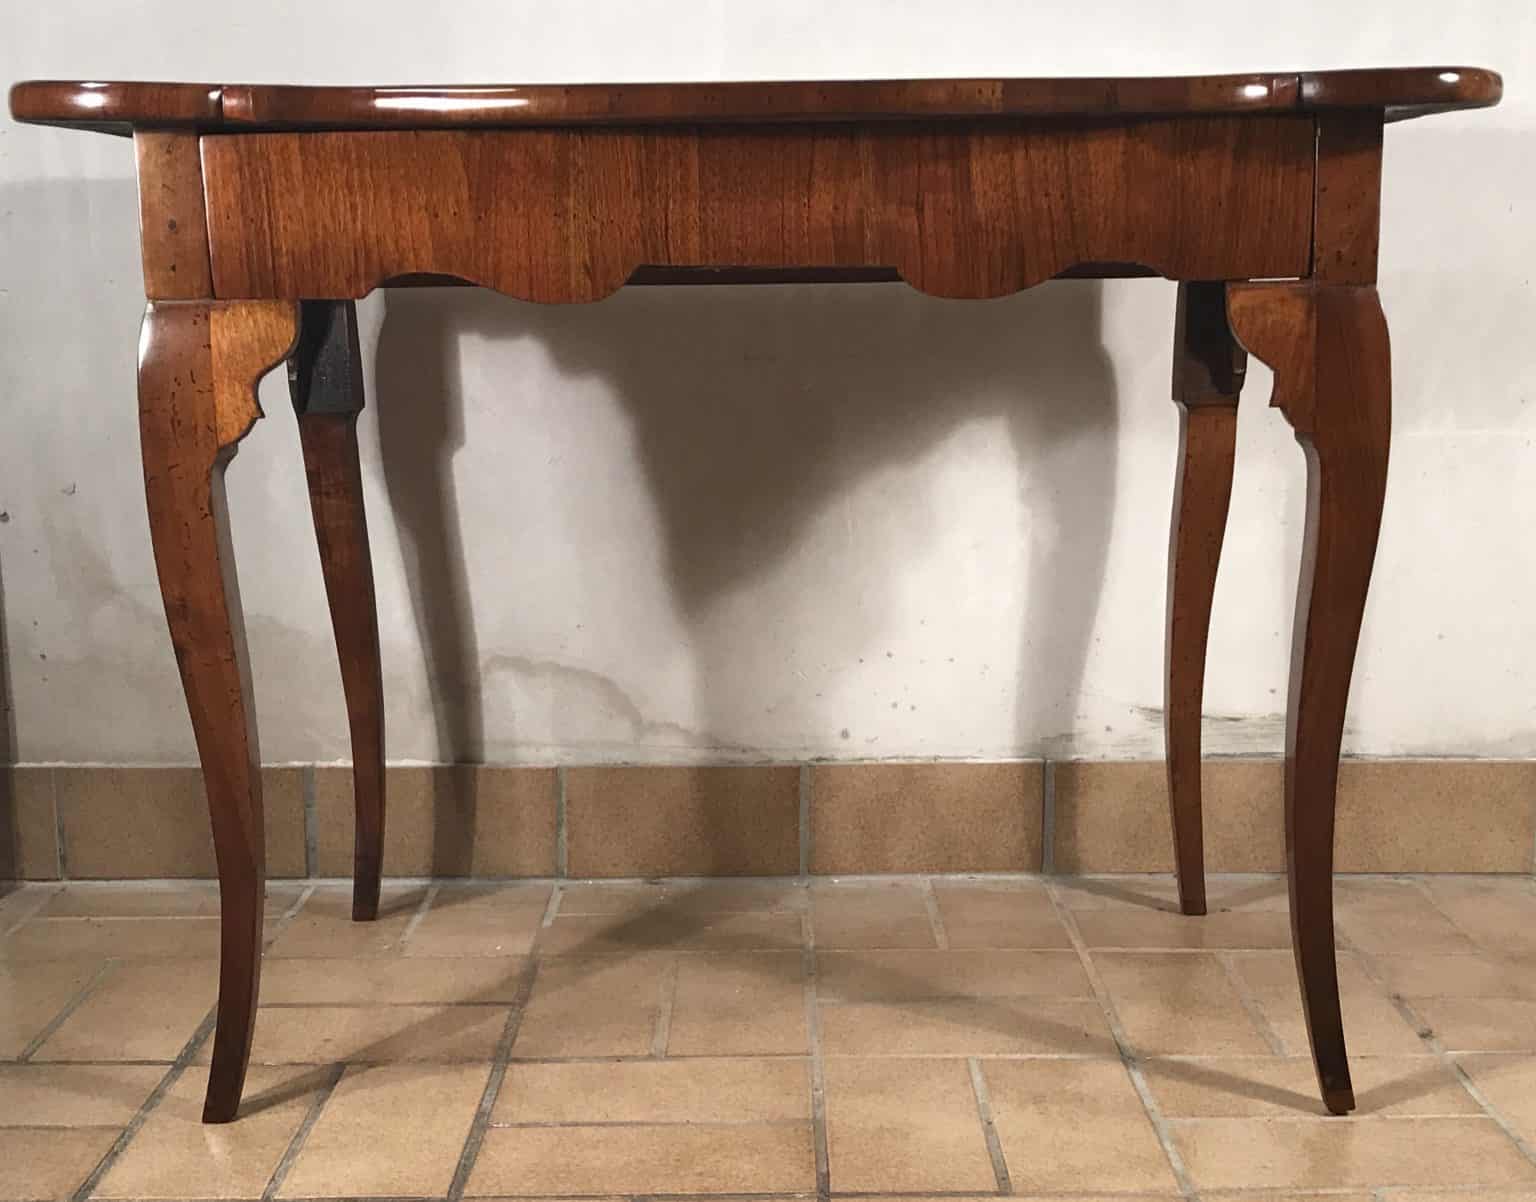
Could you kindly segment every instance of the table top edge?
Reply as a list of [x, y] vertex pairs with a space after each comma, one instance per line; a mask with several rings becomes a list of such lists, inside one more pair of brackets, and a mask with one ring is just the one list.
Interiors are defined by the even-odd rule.
[[686, 83], [368, 86], [325, 86], [127, 81], [25, 80], [10, 88], [10, 110], [14, 120], [123, 134], [138, 129], [187, 129], [213, 132], [285, 130], [728, 124], [903, 120], [1252, 114], [1380, 108], [1392, 120], [1499, 103], [1503, 91], [1500, 74], [1484, 68], [1445, 66], [1187, 76], [935, 79]]

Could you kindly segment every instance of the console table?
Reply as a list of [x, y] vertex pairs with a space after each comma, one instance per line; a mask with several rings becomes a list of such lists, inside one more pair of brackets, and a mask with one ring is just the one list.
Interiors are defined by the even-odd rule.
[[383, 715], [378, 633], [355, 428], [363, 397], [354, 300], [383, 285], [457, 281], [540, 302], [595, 301], [628, 283], [903, 280], [923, 293], [960, 298], [999, 297], [1059, 276], [1163, 276], [1180, 281], [1172, 385], [1182, 433], [1168, 579], [1166, 660], [1168, 779], [1182, 909], [1204, 913], [1199, 721], [1210, 607], [1231, 488], [1236, 410], [1248, 352], [1275, 369], [1274, 398], [1307, 456], [1308, 500], [1290, 679], [1285, 792], [1291, 929], [1321, 1098], [1335, 1114], [1354, 1108], [1340, 1012], [1332, 914], [1332, 850], [1337, 769], [1348, 689], [1382, 510], [1391, 424], [1387, 328], [1375, 287], [1383, 125], [1396, 119], [1498, 102], [1500, 77], [1478, 68], [1420, 68], [1166, 78], [941, 80], [600, 86], [320, 87], [29, 81], [10, 91], [14, 118], [132, 136], [137, 163], [146, 312], [137, 361], [142, 457], [156, 565], [207, 786], [221, 887], [222, 947], [216, 1033], [204, 1120], [235, 1118], [249, 1055], [260, 971], [264, 870], [259, 758], [223, 483], [224, 468], [258, 417], [255, 382], [286, 359], [345, 691], [356, 777], [355, 920], [377, 916], [384, 817]]

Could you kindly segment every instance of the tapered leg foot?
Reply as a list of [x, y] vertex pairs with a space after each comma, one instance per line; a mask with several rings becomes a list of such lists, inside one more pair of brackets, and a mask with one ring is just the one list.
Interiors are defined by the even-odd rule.
[[278, 302], [167, 302], [148, 306], [141, 339], [139, 377], [141, 447], [149, 517], [158, 575], [203, 771], [214, 837], [221, 896], [221, 954], [217, 1022], [203, 1121], [227, 1122], [237, 1115], [250, 1050], [259, 984], [264, 886], [264, 836], [258, 748], [240, 603], [225, 507], [223, 475], [237, 444], [260, 414], [254, 395], [254, 382], [288, 352], [296, 330], [293, 306]]
[[365, 398], [354, 303], [346, 302], [303, 302], [299, 345], [289, 364], [290, 393], [297, 413], [313, 518], [338, 654], [348, 715], [354, 775], [355, 827], [353, 918], [359, 922], [376, 919], [379, 903], [385, 812], [383, 690], [376, 605], [355, 426]]
[[1308, 469], [1307, 518], [1293, 637], [1286, 761], [1287, 855], [1294, 945], [1306, 1019], [1323, 1100], [1331, 1113], [1347, 1113], [1354, 1105], [1339, 1002], [1332, 900], [1333, 843], [1338, 765], [1349, 686], [1381, 520], [1390, 444], [1390, 360], [1387, 327], [1374, 286], [1303, 283], [1235, 286], [1230, 292], [1229, 311], [1234, 331], [1251, 352], [1275, 368], [1275, 405], [1283, 410], [1305, 452]]
[[1232, 486], [1237, 406], [1247, 357], [1229, 333], [1225, 308], [1225, 286], [1220, 283], [1186, 283], [1179, 286], [1172, 393], [1180, 413], [1180, 461], [1175, 493], [1168, 570], [1165, 654], [1165, 736], [1169, 798], [1180, 905], [1186, 915], [1206, 914], [1201, 797], [1201, 719], [1206, 655], [1211, 609]]

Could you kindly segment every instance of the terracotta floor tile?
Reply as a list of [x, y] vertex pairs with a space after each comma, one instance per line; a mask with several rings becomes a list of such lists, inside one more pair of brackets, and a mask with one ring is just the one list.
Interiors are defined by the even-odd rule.
[[820, 949], [872, 947], [900, 948], [937, 947], [924, 890], [909, 883], [858, 884], [815, 884], [810, 889], [816, 945]]
[[102, 965], [100, 960], [0, 964], [0, 1058], [17, 1058], [27, 1047], [97, 973]]
[[1536, 1056], [1520, 1054], [1476, 1054], [1457, 1057], [1457, 1061], [1498, 1114], [1507, 1121], [1528, 1141], [1536, 1142]]
[[[347, 1062], [376, 1063], [427, 1061], [448, 1062], [491, 1059], [505, 1027], [509, 1010], [499, 1006], [435, 1006], [389, 1005], [381, 1006], [303, 1006], [261, 1007], [258, 1011], [251, 1056], [253, 1063], [284, 1065]], [[210, 1040], [199, 1052], [198, 1063], [207, 1063], [212, 1052]]]
[[987, 1061], [980, 1067], [989, 1093], [994, 1122], [1015, 1192], [1082, 1189], [1129, 1190], [1162, 1190], [1178, 1186], [1167, 1159], [1128, 1073], [1119, 1061]]
[[773, 1059], [709, 1059], [513, 1064], [507, 1072], [491, 1120], [496, 1124], [690, 1123], [695, 1124], [811, 1120], [809, 1061], [777, 1057]]
[[830, 1181], [833, 1192], [895, 1191], [900, 1192], [975, 1191], [995, 1193], [996, 1179], [987, 1147], [967, 1064], [962, 1060], [876, 1060], [832, 1059], [825, 1066]]
[[447, 885], [440, 889], [427, 911], [404, 943], [404, 954], [411, 957], [523, 955], [529, 952], [539, 931], [552, 889], [548, 885], [515, 884], [491, 886]]
[[1390, 1185], [1441, 1185], [1510, 1184], [1536, 1181], [1536, 1167], [1526, 1160], [1491, 1119], [1470, 1117], [1336, 1120], [1244, 1119], [1175, 1120], [1170, 1124], [1174, 1140], [1196, 1188], [1303, 1188]]
[[640, 913], [705, 914], [736, 912], [803, 911], [808, 905], [808, 890], [798, 883], [771, 881], [718, 881], [701, 880], [648, 883], [574, 884], [563, 886], [559, 914], [569, 916], [596, 915], [628, 915]]
[[1285, 914], [1260, 911], [1248, 912], [1213, 913], [1198, 917], [1152, 911], [1107, 909], [1099, 911], [1086, 911], [1075, 916], [1080, 933], [1089, 948], [1230, 949], [1289, 948], [1291, 944], [1289, 918]]
[[[1239, 978], [1248, 989], [1256, 993], [1292, 991], [1297, 997], [1298, 983], [1294, 955], [1288, 950], [1242, 951], [1230, 953], [1229, 960]], [[1343, 990], [1374, 988], [1371, 978], [1354, 954], [1347, 952], [1339, 952], [1337, 960], [1340, 985]]]
[[716, 955], [687, 955], [679, 957], [666, 1052], [671, 1055], [724, 1055], [805, 1054], [809, 1049], [806, 1017], [804, 956], [799, 952], [753, 952]]
[[1400, 950], [1409, 938], [1417, 950], [1425, 953], [1468, 954], [1477, 950], [1470, 940], [1422, 893], [1414, 882], [1406, 879], [1360, 879], [1340, 878], [1335, 885], [1336, 929], [1343, 940], [1365, 951], [1386, 954]]
[[1536, 1051], [1536, 1002], [1510, 999], [1462, 998], [1419, 998], [1412, 1001], [1413, 1010], [1448, 1051]]
[[[1348, 954], [1339, 956], [1341, 1002], [1349, 1048], [1355, 1054], [1410, 1057], [1427, 1051], [1415, 1028], [1409, 1024], [1383, 990], [1371, 981], [1358, 962]], [[1292, 953], [1278, 952], [1238, 953], [1231, 960], [1238, 977], [1245, 982], [1254, 1005], [1287, 1051], [1299, 1055], [1309, 1048]]]
[[208, 1126], [200, 1121], [207, 1076], [195, 1071], [182, 1074], [99, 1184], [92, 1197], [131, 1199], [258, 1198], [328, 1078], [320, 1071], [299, 1072], [255, 1066], [249, 1071], [239, 1119], [233, 1123]]
[[262, 1004], [419, 1004], [515, 1002], [528, 963], [525, 958], [472, 957], [411, 960], [367, 957], [351, 959], [310, 958], [268, 958], [263, 968], [261, 994]]
[[379, 919], [369, 922], [353, 922], [351, 918], [351, 886], [326, 886], [316, 889], [299, 912], [286, 925], [269, 947], [268, 955], [276, 957], [314, 956], [331, 958], [386, 955], [395, 954], [426, 892], [423, 886], [386, 886], [382, 893]]
[[0, 1064], [0, 1127], [19, 1126], [75, 1127], [98, 1126], [125, 1127], [165, 1074], [165, 1067], [124, 1065], [60, 1065], [30, 1064]]
[[1408, 947], [1403, 955], [1373, 956], [1373, 965], [1388, 991], [1408, 998], [1432, 997], [1503, 998], [1536, 1001], [1536, 960], [1498, 958], [1492, 953], [1469, 955], [1416, 954]]
[[949, 946], [953, 948], [1065, 948], [1071, 946], [1070, 940], [1043, 885], [1032, 881], [991, 884], [976, 882], [935, 882], [934, 891]]
[[[1074, 912], [1107, 911], [1180, 913], [1175, 879], [1169, 874], [1124, 874], [1113, 876], [1068, 877], [1057, 879], [1053, 884], [1064, 904]], [[1288, 913], [1287, 887], [1283, 877], [1268, 875], [1235, 875], [1207, 874], [1207, 901], [1210, 915], [1232, 912]]]
[[650, 1053], [664, 990], [671, 990], [676, 957], [663, 954], [582, 959], [551, 959], [541, 963], [513, 1048], [514, 1057], [642, 1056]]
[[79, 1128], [64, 1130], [13, 1128], [0, 1128], [0, 1199], [37, 1200], [66, 1200], [89, 1175], [118, 1138], [117, 1128]]
[[444, 1195], [449, 1187], [489, 1074], [489, 1065], [388, 1066], [348, 1069], [327, 1103], [281, 1187], [279, 1197]]
[[0, 959], [19, 961], [75, 959], [92, 957], [137, 958], [215, 958], [219, 949], [219, 924], [216, 918], [69, 918], [33, 917], [0, 942]]
[[1125, 1034], [1137, 1051], [1144, 1055], [1198, 1054], [1203, 1055], [1266, 1054], [1272, 1050], [1263, 1030], [1245, 1008], [1240, 997], [1215, 957], [1202, 953], [1153, 953], [1097, 952], [1092, 957], [1109, 992]]
[[1075, 951], [984, 949], [949, 950], [867, 950], [817, 952], [818, 996], [824, 1002], [1013, 996], [1092, 996], [1090, 982]]
[[[193, 881], [151, 885], [138, 882], [72, 882], [58, 889], [41, 912], [49, 917], [144, 918], [149, 917], [217, 917], [219, 913], [219, 892], [216, 882]], [[281, 914], [297, 899], [303, 888], [298, 883], [275, 882], [267, 884], [266, 907], [269, 917]]]
[[1439, 910], [1480, 947], [1496, 954], [1529, 960], [1536, 957], [1536, 888], [1530, 876], [1504, 877], [1424, 877], [1418, 879]]
[[1536, 1202], [1536, 1188], [1492, 1188], [1484, 1186], [1458, 1189], [1453, 1188], [1428, 1190], [1411, 1188], [1407, 1190], [1400, 1190], [1389, 1187], [1375, 1192], [1375, 1202]]
[[[1312, 1062], [1308, 1054], [1281, 1058], [1234, 1058], [1187, 1061], [1147, 1060], [1143, 1065], [1148, 1083], [1163, 1115], [1173, 1118], [1242, 1117], [1323, 1117]], [[1376, 1057], [1355, 1055], [1349, 1060], [1358, 1106], [1355, 1116], [1453, 1116], [1481, 1113], [1477, 1103], [1439, 1059], [1431, 1054], [1413, 1057]]]
[[823, 1048], [828, 1056], [935, 1055], [1074, 1055], [1115, 1056], [1116, 1047], [1099, 1003], [1091, 999], [1017, 997], [836, 1005], [820, 1007]]
[[35, 1060], [135, 1060], [170, 1061], [176, 1058], [211, 1009], [216, 998], [217, 965], [210, 961], [171, 960], [163, 961], [131, 961], [120, 964], [43, 1044]]
[[802, 925], [798, 912], [720, 912], [659, 910], [613, 915], [558, 916], [540, 938], [540, 951], [550, 955], [591, 956], [651, 950], [719, 951], [799, 948], [802, 943]]
[[21, 921], [45, 909], [53, 895], [62, 887], [55, 883], [25, 882], [0, 882], [0, 933], [4, 933]]
[[809, 1124], [728, 1125], [529, 1128], [499, 1128], [488, 1130], [466, 1192], [470, 1196], [521, 1194], [567, 1195], [669, 1193], [696, 1194], [752, 1192], [814, 1192], [816, 1181], [813, 1143]]

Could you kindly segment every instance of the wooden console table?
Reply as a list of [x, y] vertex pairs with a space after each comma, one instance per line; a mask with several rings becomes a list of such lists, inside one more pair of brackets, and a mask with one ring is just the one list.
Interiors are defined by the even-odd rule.
[[1209, 613], [1232, 481], [1235, 417], [1247, 350], [1275, 369], [1274, 399], [1307, 454], [1307, 526], [1296, 613], [1286, 756], [1286, 819], [1292, 928], [1305, 1011], [1324, 1104], [1337, 1114], [1354, 1108], [1340, 1013], [1332, 914], [1332, 847], [1337, 767], [1349, 682], [1381, 517], [1390, 431], [1388, 335], [1375, 287], [1383, 123], [1499, 100], [1501, 80], [1484, 69], [1431, 68], [1164, 78], [580, 86], [310, 87], [26, 81], [9, 95], [15, 118], [133, 136], [138, 170], [146, 307], [138, 369], [143, 465], [156, 564], [207, 785], [223, 901], [221, 976], [205, 1121], [236, 1117], [251, 1045], [261, 958], [264, 858], [258, 751], [222, 476], [258, 416], [256, 380], [286, 359], [348, 707], [356, 780], [355, 919], [377, 916], [384, 813], [382, 693], [377, 623], [354, 427], [364, 398], [353, 300], [389, 283], [466, 282], [538, 302], [595, 301], [629, 282], [902, 281], [939, 297], [996, 298], [1056, 277], [1161, 275], [1180, 281], [1173, 375], [1182, 446], [1173, 522], [1166, 651], [1169, 785], [1181, 902], [1186, 914], [1204, 913], [1200, 780], [1200, 715]]

